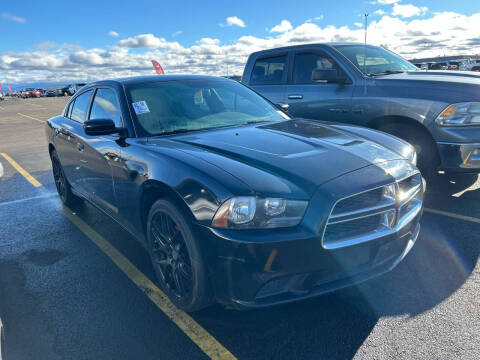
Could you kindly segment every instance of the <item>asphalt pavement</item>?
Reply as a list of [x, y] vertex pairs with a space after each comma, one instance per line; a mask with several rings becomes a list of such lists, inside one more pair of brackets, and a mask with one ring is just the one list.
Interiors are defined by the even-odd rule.
[[480, 269], [478, 259], [480, 251], [480, 182], [476, 175], [440, 176], [437, 184], [430, 184], [419, 239], [407, 258], [392, 272], [360, 285], [306, 301], [254, 311], [240, 312], [217, 305], [189, 316], [172, 308], [155, 285], [155, 278], [146, 250], [117, 224], [89, 205], [76, 209], [64, 208], [56, 195], [45, 136], [45, 120], [61, 112], [68, 98], [11, 99], [0, 102], [0, 314], [5, 330], [6, 359], [206, 359], [210, 358], [275, 359], [480, 359]]

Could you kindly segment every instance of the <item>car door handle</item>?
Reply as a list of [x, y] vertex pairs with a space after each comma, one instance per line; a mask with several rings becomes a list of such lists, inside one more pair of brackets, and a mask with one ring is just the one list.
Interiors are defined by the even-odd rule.
[[291, 94], [293, 95], [288, 95], [288, 99], [303, 99], [303, 95], [297, 94]]
[[83, 152], [84, 148], [84, 145], [81, 143], [77, 143], [77, 150], [81, 152]]

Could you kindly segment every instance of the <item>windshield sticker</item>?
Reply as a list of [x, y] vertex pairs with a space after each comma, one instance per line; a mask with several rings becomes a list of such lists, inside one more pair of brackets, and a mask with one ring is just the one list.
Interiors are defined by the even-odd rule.
[[138, 115], [146, 113], [149, 113], [150, 111], [145, 101], [140, 101], [132, 103], [132, 105], [136, 114]]

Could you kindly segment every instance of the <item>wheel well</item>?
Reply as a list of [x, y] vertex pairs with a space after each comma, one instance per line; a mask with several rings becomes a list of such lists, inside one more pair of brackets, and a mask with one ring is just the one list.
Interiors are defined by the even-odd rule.
[[53, 145], [54, 144], [49, 143], [48, 150], [49, 148], [49, 154], [51, 157], [52, 152], [56, 149], [55, 148]]
[[146, 230], [148, 218], [148, 214], [153, 204], [160, 199], [165, 199], [170, 201], [176, 205], [180, 211], [190, 219], [193, 219], [193, 215], [183, 199], [182, 199], [180, 195], [167, 185], [161, 182], [153, 180], [150, 180], [142, 185], [142, 193], [140, 201], [141, 219], [144, 233], [146, 237]]

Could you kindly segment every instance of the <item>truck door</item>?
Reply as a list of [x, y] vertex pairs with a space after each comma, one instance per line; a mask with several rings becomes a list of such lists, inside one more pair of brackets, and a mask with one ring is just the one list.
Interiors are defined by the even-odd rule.
[[282, 53], [278, 54], [268, 56], [256, 59], [253, 69], [250, 75], [250, 79], [247, 83], [253, 88], [275, 104], [283, 104], [285, 101], [285, 85], [287, 77], [287, 53]]
[[[329, 121], [347, 122], [351, 119], [352, 97], [354, 86], [351, 80], [338, 63], [330, 56], [321, 50], [304, 50], [295, 52], [292, 67], [292, 72], [290, 82], [286, 86], [286, 101], [289, 106], [289, 114], [296, 117]], [[330, 74], [327, 80], [319, 79], [314, 75], [322, 72]], [[334, 77], [330, 76], [335, 73]]]

